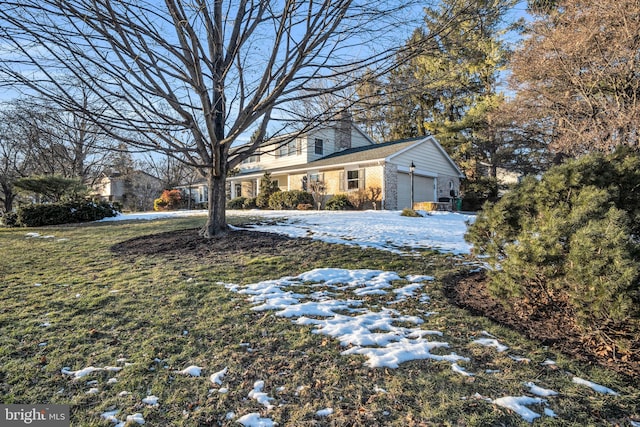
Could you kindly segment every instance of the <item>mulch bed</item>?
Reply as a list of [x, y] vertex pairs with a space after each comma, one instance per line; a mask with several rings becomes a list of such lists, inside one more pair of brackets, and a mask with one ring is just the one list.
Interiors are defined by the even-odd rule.
[[[637, 379], [640, 375], [640, 351], [631, 351], [624, 356], [616, 355], [615, 350], [586, 337], [582, 336], [571, 317], [567, 314], [568, 310], [556, 307], [541, 313], [527, 313], [515, 300], [506, 305], [491, 296], [487, 288], [488, 280], [485, 272], [477, 272], [472, 274], [448, 277], [445, 281], [444, 286], [445, 293], [451, 302], [458, 306], [466, 309], [474, 314], [486, 317], [520, 332], [531, 338], [585, 362], [601, 365]], [[640, 344], [636, 338], [634, 348]]]
[[302, 244], [308, 243], [308, 239], [294, 239], [283, 235], [245, 230], [238, 230], [230, 231], [218, 238], [206, 239], [200, 236], [198, 229], [189, 229], [185, 230], [174, 231], [138, 237], [112, 246], [111, 251], [125, 255], [152, 255], [156, 254], [198, 256], [244, 254], [269, 253], [272, 249], [276, 254], [279, 249], [287, 247], [298, 247]]

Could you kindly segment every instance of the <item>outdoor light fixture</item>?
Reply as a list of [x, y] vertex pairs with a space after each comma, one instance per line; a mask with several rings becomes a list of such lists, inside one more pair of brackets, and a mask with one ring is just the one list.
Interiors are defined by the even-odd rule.
[[412, 161], [409, 167], [410, 183], [410, 199], [411, 209], [413, 209], [414, 205], [414, 177], [415, 165], [413, 161]]

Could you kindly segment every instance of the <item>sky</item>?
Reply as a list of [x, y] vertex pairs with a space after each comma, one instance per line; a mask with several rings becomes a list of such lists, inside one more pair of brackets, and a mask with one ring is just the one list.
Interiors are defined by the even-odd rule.
[[[545, 418], [560, 418], [554, 399], [569, 392], [569, 388], [581, 387], [595, 399], [619, 395], [619, 391], [574, 374], [553, 360], [538, 360], [511, 348], [509, 341], [494, 331], [476, 330], [465, 345], [451, 344], [447, 339], [449, 330], [428, 328], [427, 320], [440, 315], [430, 309], [430, 288], [436, 279], [426, 275], [401, 275], [393, 271], [363, 269], [317, 268], [297, 275], [249, 283], [219, 283], [237, 298], [239, 304], [247, 304], [254, 312], [269, 312], [291, 322], [292, 327], [310, 327], [310, 333], [322, 335], [339, 343], [342, 357], [363, 356], [364, 366], [370, 369], [401, 369], [406, 362], [414, 360], [435, 360], [455, 375], [470, 378], [499, 374], [491, 360], [475, 361], [469, 347], [478, 346], [487, 347], [493, 354], [512, 358], [514, 365], [536, 363], [556, 376], [562, 388], [552, 389], [544, 383], [546, 376], [531, 378], [514, 387], [505, 387], [519, 392], [506, 394], [494, 389], [481, 390], [482, 380], [476, 383], [481, 391], [463, 398], [473, 402], [470, 408], [488, 404], [513, 412], [529, 423]], [[229, 216], [254, 217], [255, 230], [296, 237], [303, 236], [330, 242], [384, 250], [412, 256], [414, 250], [430, 248], [450, 253], [455, 259], [471, 250], [462, 237], [473, 216], [457, 213], [436, 213], [420, 218], [402, 217], [399, 211], [254, 211], [229, 211]], [[282, 403], [280, 396], [286, 387], [270, 388], [265, 386], [268, 373], [243, 390], [236, 389], [244, 386], [224, 380], [230, 368], [219, 361], [208, 368], [187, 363], [173, 374], [191, 377], [213, 396], [234, 390], [246, 394], [246, 403], [224, 415], [226, 419], [247, 427], [282, 425], [281, 421], [269, 416], [271, 410]], [[118, 374], [132, 368], [124, 356], [109, 366], [93, 366], [88, 363], [77, 370], [60, 366], [60, 373], [71, 381], [79, 382], [79, 393], [109, 394], [111, 384], [118, 383]], [[206, 215], [206, 211], [178, 211], [118, 215], [100, 222], [109, 222]], [[100, 415], [118, 427], [145, 423], [143, 413], [131, 413], [115, 408]], [[157, 395], [137, 396], [125, 390], [118, 394], [136, 399], [148, 408], [162, 410], [163, 400]], [[31, 232], [24, 236], [28, 239], [47, 239], [54, 244], [64, 244], [68, 239]], [[338, 408], [324, 406], [313, 409], [316, 418], [329, 420]], [[424, 308], [410, 314], [402, 312], [403, 302], [411, 299], [419, 301]], [[94, 372], [109, 372], [110, 378], [102, 383], [91, 376]], [[640, 426], [640, 414], [629, 414], [628, 421], [631, 426]], [[386, 296], [383, 304], [373, 305], [365, 302], [376, 296]], [[386, 393], [383, 383], [370, 385], [373, 393]], [[237, 343], [250, 353], [259, 342]], [[287, 384], [293, 390], [299, 390], [305, 384]], [[50, 328], [51, 322], [43, 322], [39, 327]], [[166, 365], [162, 360], [154, 359], [158, 366]]]

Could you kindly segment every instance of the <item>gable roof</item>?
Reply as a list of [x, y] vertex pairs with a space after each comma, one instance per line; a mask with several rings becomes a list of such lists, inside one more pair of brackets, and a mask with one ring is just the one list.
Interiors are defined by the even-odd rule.
[[308, 168], [337, 164], [338, 163], [347, 163], [383, 159], [388, 157], [398, 152], [414, 145], [419, 141], [425, 139], [425, 137], [415, 137], [413, 138], [399, 140], [376, 144], [369, 146], [357, 147], [333, 153], [313, 162], [307, 164]]

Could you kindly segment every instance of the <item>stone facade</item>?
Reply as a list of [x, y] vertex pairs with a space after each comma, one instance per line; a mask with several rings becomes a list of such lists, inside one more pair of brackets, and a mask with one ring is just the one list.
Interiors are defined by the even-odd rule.
[[386, 163], [385, 167], [384, 182], [385, 198], [383, 201], [383, 209], [392, 210], [397, 209], [398, 187], [398, 176], [397, 165], [389, 163]]

